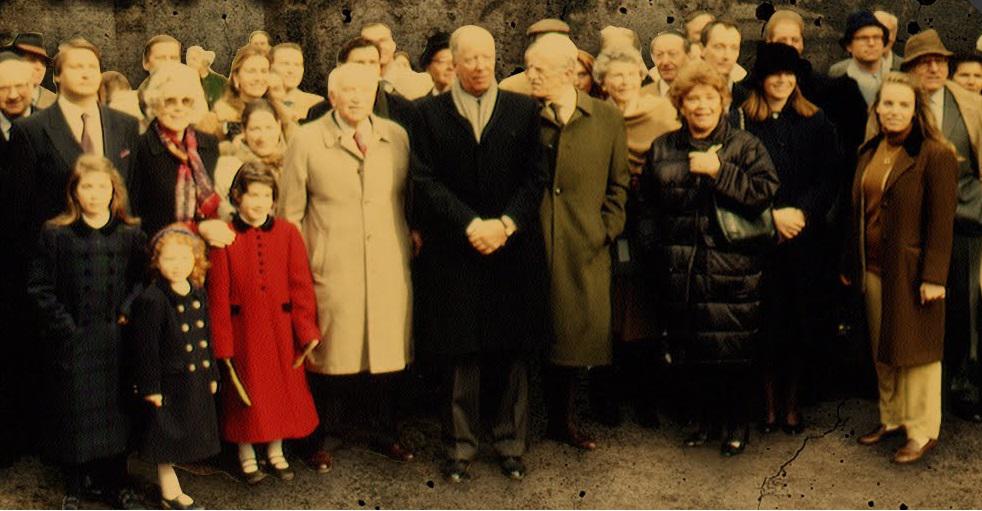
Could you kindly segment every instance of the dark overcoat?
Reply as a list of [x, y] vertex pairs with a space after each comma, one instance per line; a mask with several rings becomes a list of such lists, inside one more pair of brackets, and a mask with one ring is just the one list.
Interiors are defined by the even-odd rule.
[[[696, 363], [750, 363], [760, 327], [761, 283], [763, 250], [733, 246], [724, 237], [715, 216], [715, 202], [753, 218], [772, 203], [779, 184], [775, 170], [766, 149], [758, 139], [745, 131], [732, 128], [724, 119], [715, 130], [704, 140], [692, 140], [687, 127], [658, 138], [653, 144], [642, 174], [642, 193], [644, 197], [639, 232], [649, 274], [654, 280], [659, 309], [656, 314], [664, 336], [670, 339], [677, 360]], [[716, 178], [695, 175], [689, 171], [689, 152], [706, 150], [717, 143], [723, 145], [718, 154], [722, 164]]]
[[125, 411], [126, 396], [124, 367], [126, 363], [118, 318], [127, 314], [129, 304], [139, 291], [146, 265], [145, 237], [140, 228], [113, 220], [101, 229], [93, 229], [80, 220], [69, 226], [46, 227], [41, 234], [38, 252], [30, 272], [28, 290], [38, 310], [42, 337], [46, 397], [44, 407], [50, 429], [45, 437], [46, 450], [55, 460], [76, 464], [121, 453], [126, 450], [131, 424]]
[[187, 463], [207, 458], [219, 452], [220, 447], [215, 400], [210, 390], [211, 383], [218, 381], [219, 373], [212, 354], [206, 290], [192, 287], [191, 292], [183, 296], [174, 292], [166, 281], [158, 279], [148, 285], [134, 302], [129, 341], [134, 355], [136, 393], [141, 397], [161, 393], [164, 402], [159, 409], [144, 400], [141, 432], [138, 437], [140, 456], [147, 461], [155, 463]]
[[[422, 156], [413, 173], [424, 245], [416, 267], [420, 311], [417, 319], [419, 348], [443, 355], [463, 355], [487, 352], [520, 351], [530, 348], [541, 335], [545, 309], [540, 287], [545, 270], [541, 254], [542, 239], [537, 217], [547, 170], [539, 135], [539, 104], [528, 97], [499, 90], [494, 111], [478, 142], [468, 121], [458, 113], [450, 93], [426, 98], [418, 104], [421, 121], [418, 133]], [[474, 218], [496, 218], [508, 214], [518, 227], [504, 246], [489, 256], [480, 255], [470, 244], [464, 231]]]
[[[919, 289], [921, 282], [946, 285], [952, 247], [954, 218], [957, 201], [957, 160], [953, 151], [941, 143], [923, 138], [916, 124], [907, 138], [885, 183], [880, 207], [881, 237], [882, 321], [877, 361], [896, 367], [916, 366], [942, 360], [943, 350], [945, 310], [943, 299], [921, 306]], [[852, 190], [852, 214], [850, 218], [850, 241], [847, 246], [845, 273], [853, 283], [863, 283], [865, 268], [865, 210], [861, 184], [864, 170], [871, 160], [882, 137], [878, 136], [861, 147]]]
[[625, 125], [622, 115], [614, 106], [577, 91], [577, 108], [564, 126], [557, 125], [551, 108], [543, 108], [540, 117], [542, 139], [551, 163], [551, 179], [540, 210], [549, 276], [549, 294], [552, 346], [549, 360], [556, 365], [579, 367], [610, 364], [612, 359], [611, 308], [611, 258], [609, 247], [625, 227], [627, 194], [630, 179]]
[[[140, 137], [135, 151], [132, 175], [128, 184], [131, 206], [135, 214], [141, 218], [144, 231], [150, 237], [154, 236], [159, 230], [175, 221], [175, 193], [177, 174], [180, 162], [162, 143], [156, 130], [152, 127]], [[209, 176], [214, 184], [214, 172], [219, 154], [217, 137], [200, 131], [195, 132], [200, 157]]]

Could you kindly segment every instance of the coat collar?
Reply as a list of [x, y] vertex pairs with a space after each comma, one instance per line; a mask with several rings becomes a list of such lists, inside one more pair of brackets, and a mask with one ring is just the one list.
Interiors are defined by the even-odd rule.
[[[345, 149], [353, 156], [359, 160], [363, 160], [364, 156], [358, 148], [353, 138], [345, 135], [334, 115], [334, 109], [331, 109], [317, 121], [321, 123], [324, 145], [328, 148], [332, 148], [338, 146]], [[389, 132], [382, 126], [381, 118], [373, 112], [369, 117], [372, 125], [372, 135], [367, 146], [370, 148], [381, 141], [387, 142], [391, 141]]]
[[88, 225], [81, 217], [71, 225], [72, 229], [80, 236], [88, 236], [97, 231], [103, 235], [109, 235], [114, 231], [120, 222], [115, 216], [111, 216], [109, 221], [103, 226], [97, 229]]
[[[566, 125], [571, 125], [579, 119], [585, 116], [592, 116], [594, 107], [593, 100], [588, 94], [576, 89], [576, 108]], [[546, 106], [546, 102], [542, 102], [542, 107], [540, 112], [540, 116], [554, 126], [558, 128], [559, 124]]]
[[268, 215], [266, 221], [258, 227], [253, 226], [245, 222], [238, 214], [234, 214], [232, 218], [232, 223], [235, 230], [241, 233], [245, 233], [251, 229], [257, 228], [265, 232], [268, 232], [272, 230], [275, 220], [274, 215]]
[[[898, 153], [897, 158], [882, 191], [886, 192], [905, 173], [914, 167], [917, 158], [920, 153], [924, 140], [919, 123], [915, 120], [910, 133], [902, 144], [903, 150]], [[882, 133], [862, 145], [859, 152], [860, 155], [858, 169], [865, 168], [883, 137]], [[857, 172], [861, 175], [861, 170]]]
[[731, 131], [730, 123], [727, 117], [728, 114], [724, 113], [720, 118], [718, 125], [710, 134], [707, 138], [698, 140], [692, 138], [685, 119], [681, 118], [681, 128], [678, 132], [678, 142], [680, 148], [693, 148], [697, 150], [705, 150], [710, 147], [717, 144], [724, 144], [728, 137]]
[[[453, 100], [452, 95], [447, 93], [434, 96], [433, 101], [442, 106], [447, 116], [454, 119], [460, 125], [462, 129], [473, 132], [469, 121], [458, 112]], [[495, 124], [501, 117], [503, 109], [502, 102], [507, 100], [507, 92], [498, 88], [494, 107], [490, 117], [482, 132], [481, 139], [483, 140], [485, 134], [493, 131]], [[480, 142], [474, 141], [475, 145]], [[469, 137], [473, 141], [474, 137]]]
[[[149, 149], [152, 155], [157, 156], [164, 153], [169, 153], [166, 147], [160, 139], [160, 136], [155, 127], [156, 120], [150, 126], [144, 134], [148, 137]], [[199, 154], [203, 151], [208, 151], [214, 148], [213, 138], [206, 136], [202, 132], [195, 129], [193, 125], [186, 128], [195, 131]]]

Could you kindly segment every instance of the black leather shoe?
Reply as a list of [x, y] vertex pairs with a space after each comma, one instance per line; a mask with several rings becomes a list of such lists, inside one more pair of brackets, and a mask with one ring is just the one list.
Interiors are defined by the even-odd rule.
[[745, 449], [749, 439], [749, 428], [745, 428], [739, 432], [731, 432], [721, 446], [721, 454], [726, 457], [731, 457], [741, 454]]
[[696, 447], [704, 445], [709, 439], [709, 435], [707, 431], [702, 429], [699, 429], [693, 433], [688, 436], [684, 441], [684, 445], [688, 447]]
[[75, 495], [65, 495], [62, 500], [61, 505], [61, 510], [78, 510], [81, 504], [81, 500], [79, 496]]
[[123, 488], [116, 492], [112, 500], [113, 507], [116, 509], [125, 510], [141, 510], [147, 508], [142, 500], [132, 488]]
[[469, 463], [464, 460], [449, 460], [443, 469], [444, 475], [448, 482], [455, 483], [459, 483], [469, 478], [467, 471], [469, 467]]
[[519, 481], [525, 478], [527, 469], [520, 457], [503, 457], [500, 462], [500, 466], [503, 474], [513, 480]]

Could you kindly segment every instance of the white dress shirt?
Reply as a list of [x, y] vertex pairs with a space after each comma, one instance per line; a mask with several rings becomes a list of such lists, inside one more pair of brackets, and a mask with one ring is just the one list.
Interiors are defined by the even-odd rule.
[[576, 109], [577, 101], [577, 95], [575, 87], [569, 85], [556, 100], [550, 102], [548, 108], [554, 108], [550, 105], [554, 104], [558, 105], [559, 111], [559, 121], [564, 125], [568, 124], [568, 123]]
[[93, 154], [104, 156], [103, 133], [100, 110], [97, 102], [85, 108], [68, 101], [64, 96], [59, 95], [57, 103], [65, 117], [71, 131], [76, 141], [81, 144], [83, 129], [84, 126], [82, 118], [82, 113], [88, 113], [90, 116], [90, 126], [95, 127], [88, 133], [93, 145]]

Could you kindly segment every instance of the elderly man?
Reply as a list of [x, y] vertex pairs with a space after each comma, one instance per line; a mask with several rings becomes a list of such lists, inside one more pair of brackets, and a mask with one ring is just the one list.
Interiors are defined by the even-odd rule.
[[[534, 23], [527, 28], [526, 34], [531, 44], [541, 37], [548, 34], [558, 34], [569, 37], [571, 31], [569, 25], [561, 20], [553, 18], [545, 18]], [[531, 87], [527, 75], [522, 72], [516, 72], [500, 82], [499, 86], [502, 90], [519, 93], [527, 95], [531, 95]]]
[[16, 119], [29, 116], [34, 110], [31, 103], [34, 95], [33, 70], [31, 64], [6, 51], [4, 54], [0, 54], [0, 160], [4, 160], [5, 153], [10, 136], [12, 124]]
[[668, 91], [678, 72], [689, 60], [689, 52], [691, 48], [691, 44], [681, 32], [671, 31], [666, 31], [658, 34], [653, 38], [650, 44], [650, 56], [655, 66], [648, 73], [653, 82], [643, 86], [640, 93], [663, 97], [668, 97]]
[[[882, 66], [888, 70], [900, 70], [901, 58], [892, 50], [896, 41], [898, 30], [898, 20], [897, 16], [889, 12], [881, 10], [875, 10], [872, 15], [888, 30], [888, 36], [883, 48], [882, 57], [883, 61]], [[829, 68], [828, 75], [832, 77], [836, 77], [845, 75], [852, 59], [848, 58], [835, 63]]]
[[[3, 217], [15, 219], [11, 229], [18, 242], [14, 244], [16, 263], [7, 269], [14, 282], [6, 282], [19, 294], [26, 293], [25, 282], [20, 279], [30, 255], [30, 248], [35, 246], [43, 223], [67, 208], [65, 190], [75, 161], [83, 153], [101, 155], [109, 159], [126, 180], [130, 176], [131, 154], [138, 142], [138, 122], [135, 118], [98, 104], [98, 91], [101, 80], [101, 63], [99, 49], [85, 39], [75, 38], [61, 44], [53, 63], [55, 81], [59, 86], [59, 95], [55, 105], [14, 122], [10, 135], [8, 154], [10, 180], [5, 180], [13, 199], [2, 207], [10, 208]], [[126, 458], [124, 452], [107, 463], [107, 472], [112, 472], [107, 490], [117, 508], [132, 509], [139, 499], [126, 484]], [[22, 360], [43, 360], [41, 353], [31, 353]], [[37, 396], [36, 390], [23, 389], [32, 396]], [[27, 303], [25, 295], [20, 303]], [[28, 338], [27, 343], [36, 342]]]
[[214, 51], [208, 51], [200, 46], [195, 45], [188, 48], [185, 57], [185, 61], [187, 65], [198, 72], [209, 109], [221, 98], [227, 85], [227, 78], [216, 72], [211, 68], [216, 56]]
[[351, 416], [370, 407], [372, 421], [370, 448], [396, 461], [410, 461], [414, 454], [400, 444], [395, 405], [399, 382], [412, 355], [410, 331], [412, 313], [409, 262], [412, 250], [405, 210], [410, 155], [408, 134], [399, 124], [372, 114], [379, 79], [377, 65], [343, 64], [329, 73], [328, 93], [333, 109], [318, 119], [301, 127], [290, 143], [285, 156], [278, 213], [301, 228], [310, 256], [323, 340], [312, 353], [307, 366], [322, 425], [307, 456], [307, 463], [322, 473], [333, 464], [321, 433], [342, 438], [350, 430]]
[[[545, 181], [546, 165], [539, 140], [538, 104], [526, 96], [499, 90], [495, 80], [495, 42], [488, 30], [469, 24], [454, 31], [450, 43], [457, 78], [448, 93], [420, 100], [421, 167], [414, 177], [424, 242], [418, 268], [421, 308], [419, 330], [420, 349], [442, 360], [447, 374], [444, 437], [448, 442], [448, 460], [443, 473], [451, 483], [466, 479], [468, 466], [478, 452], [480, 403], [492, 402], [492, 441], [504, 474], [513, 479], [522, 479], [527, 471], [521, 458], [528, 447], [528, 387], [527, 358], [542, 334], [540, 323], [545, 311], [537, 280], [544, 274], [537, 214]], [[492, 390], [492, 400], [481, 399]]]
[[545, 102], [540, 118], [542, 140], [549, 155], [552, 179], [543, 200], [540, 215], [548, 262], [552, 344], [549, 359], [551, 365], [546, 382], [550, 405], [548, 435], [552, 438], [585, 450], [595, 449], [597, 442], [580, 431], [575, 422], [575, 390], [580, 368], [610, 365], [612, 356], [611, 307], [610, 295], [611, 265], [609, 246], [623, 230], [629, 178], [625, 124], [620, 112], [609, 103], [594, 99], [574, 87], [577, 49], [569, 38], [559, 35], [545, 35], [526, 50], [525, 59], [533, 97]]
[[282, 78], [285, 91], [285, 96], [281, 102], [294, 113], [294, 119], [302, 119], [306, 117], [310, 108], [324, 100], [322, 96], [302, 91], [299, 87], [305, 72], [302, 48], [297, 43], [288, 42], [275, 45], [270, 52], [270, 70]]
[[36, 109], [44, 109], [55, 103], [57, 95], [41, 85], [44, 80], [50, 60], [44, 45], [44, 40], [42, 34], [35, 32], [18, 33], [8, 49], [18, 55], [32, 66], [33, 72], [32, 81], [35, 86], [32, 99], [32, 106]]
[[982, 400], [978, 394], [982, 389], [982, 366], [979, 362], [980, 323], [982, 314], [980, 299], [980, 262], [982, 258], [982, 185], [979, 172], [982, 159], [982, 97], [966, 91], [949, 79], [948, 59], [954, 54], [947, 49], [934, 29], [929, 29], [910, 37], [905, 46], [901, 69], [918, 77], [923, 88], [930, 98], [930, 107], [938, 126], [957, 151], [959, 164], [958, 181], [958, 196], [951, 261], [946, 296], [945, 358], [948, 373], [953, 377], [948, 388], [955, 413], [968, 420], [982, 423]]

